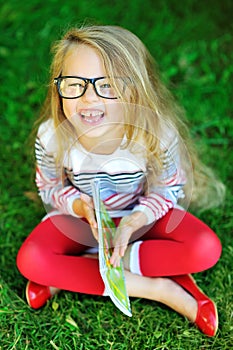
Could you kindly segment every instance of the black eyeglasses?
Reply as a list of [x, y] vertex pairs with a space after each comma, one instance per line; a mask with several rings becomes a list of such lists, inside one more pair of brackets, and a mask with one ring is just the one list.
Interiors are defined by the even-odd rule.
[[75, 76], [60, 76], [62, 77], [55, 78], [53, 83], [57, 85], [58, 92], [61, 97], [67, 99], [73, 99], [78, 98], [84, 95], [86, 91], [89, 84], [92, 84], [97, 95], [103, 98], [110, 99], [117, 99], [119, 94], [117, 90], [123, 93], [125, 88], [125, 81], [121, 78], [114, 78], [114, 85], [110, 78], [106, 77], [90, 78], [91, 79]]

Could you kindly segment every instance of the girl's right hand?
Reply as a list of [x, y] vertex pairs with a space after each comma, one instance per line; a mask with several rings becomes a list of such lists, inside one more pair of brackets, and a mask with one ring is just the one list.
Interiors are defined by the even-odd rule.
[[81, 217], [85, 218], [89, 223], [91, 227], [92, 232], [96, 240], [98, 241], [98, 233], [97, 224], [94, 211], [94, 207], [92, 198], [86, 194], [82, 193], [80, 197], [80, 199], [75, 199], [73, 203], [73, 209], [75, 213], [76, 214]]

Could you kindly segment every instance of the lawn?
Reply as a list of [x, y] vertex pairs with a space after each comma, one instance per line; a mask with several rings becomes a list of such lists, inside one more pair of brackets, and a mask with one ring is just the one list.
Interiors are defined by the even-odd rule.
[[[233, 52], [233, 27], [232, 20], [233, 4], [231, 0], [196, 1], [158, 0], [113, 1], [101, 0], [78, 1], [38, 0], [11, 0], [4, 2], [0, 0], [0, 77], [1, 162], [0, 229], [0, 350], [33, 350], [104, 349], [127, 350], [148, 349], [181, 350], [232, 349], [233, 333], [232, 305], [233, 301], [232, 282], [233, 249], [232, 240], [233, 216], [232, 166], [233, 160], [232, 148], [233, 132], [232, 112]], [[223, 251], [221, 259], [214, 268], [195, 276], [201, 287], [217, 302], [219, 313], [219, 329], [215, 338], [207, 338], [184, 318], [158, 303], [137, 299], [131, 299], [133, 317], [129, 318], [118, 311], [109, 299], [66, 292], [61, 292], [41, 310], [32, 311], [25, 302], [25, 280], [19, 273], [15, 264], [16, 254], [24, 239], [42, 217], [44, 212], [43, 206], [29, 198], [28, 193], [35, 191], [32, 149], [29, 136], [45, 95], [51, 57], [50, 48], [53, 41], [58, 39], [67, 27], [84, 22], [121, 25], [136, 33], [145, 43], [157, 61], [163, 78], [187, 112], [192, 135], [205, 162], [213, 167], [227, 187], [226, 200], [224, 206], [196, 214], [215, 230], [222, 241]]]

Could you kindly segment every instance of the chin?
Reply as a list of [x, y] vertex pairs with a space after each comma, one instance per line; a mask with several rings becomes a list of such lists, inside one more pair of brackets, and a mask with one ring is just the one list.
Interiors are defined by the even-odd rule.
[[110, 126], [104, 125], [100, 126], [98, 126], [92, 127], [94, 126], [87, 128], [82, 128], [82, 130], [77, 130], [79, 137], [92, 138], [90, 139], [103, 137], [111, 131], [111, 128], [108, 127]]

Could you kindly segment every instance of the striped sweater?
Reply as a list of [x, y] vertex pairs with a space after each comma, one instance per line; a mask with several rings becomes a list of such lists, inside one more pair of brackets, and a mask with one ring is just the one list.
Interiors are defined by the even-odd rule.
[[95, 154], [88, 152], [77, 142], [71, 146], [67, 152], [60, 170], [58, 172], [55, 162], [56, 151], [55, 132], [52, 121], [50, 120], [40, 125], [35, 146], [37, 167], [36, 174], [36, 183], [39, 190], [39, 194], [44, 204], [56, 209], [62, 213], [77, 216], [74, 212], [72, 206], [75, 199], [80, 197], [80, 193], [85, 193], [91, 196], [91, 181], [97, 177], [100, 181], [101, 198], [109, 211], [111, 216], [120, 217], [135, 211], [141, 211], [145, 213], [149, 224], [165, 215], [177, 202], [179, 198], [184, 196], [182, 188], [185, 182], [183, 172], [180, 166], [178, 147], [178, 138], [173, 135], [166, 143], [164, 150], [163, 160], [163, 172], [160, 176], [156, 184], [150, 186], [146, 194], [144, 191], [148, 173], [145, 154], [145, 150], [142, 145], [137, 147], [137, 151], [132, 153], [129, 149], [120, 147], [113, 153], [108, 155]]

